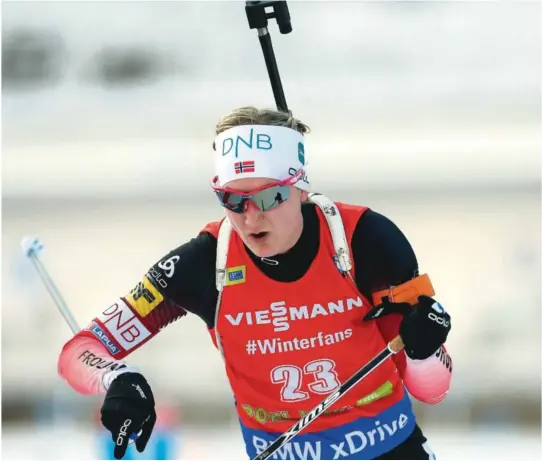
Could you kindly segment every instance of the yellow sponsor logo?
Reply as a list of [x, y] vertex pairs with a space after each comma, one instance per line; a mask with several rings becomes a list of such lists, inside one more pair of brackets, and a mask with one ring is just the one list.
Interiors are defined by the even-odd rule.
[[226, 284], [227, 286], [231, 285], [235, 285], [245, 283], [246, 279], [246, 267], [244, 264], [243, 266], [239, 266], [228, 268], [226, 270]]
[[[293, 414], [288, 411], [283, 410], [277, 411], [272, 411], [261, 408], [257, 408], [246, 404], [242, 404], [241, 407], [247, 416], [255, 420], [261, 424], [271, 423], [283, 421], [291, 419], [296, 419], [304, 417], [310, 410], [299, 410]], [[354, 406], [350, 405], [345, 405], [332, 410], [328, 410], [323, 413], [325, 415], [339, 414], [371, 403], [393, 393], [393, 386], [391, 382], [387, 381], [373, 392], [358, 400]]]
[[369, 404], [386, 396], [390, 395], [393, 391], [393, 386], [390, 381], [386, 381], [384, 384], [371, 393], [360, 399], [356, 402], [356, 406], [358, 407]]
[[127, 303], [143, 317], [145, 317], [151, 313], [164, 299], [162, 295], [154, 286], [146, 276], [145, 276], [125, 298]]
[[267, 411], [262, 408], [255, 408], [249, 405], [240, 405], [247, 415], [249, 417], [254, 419], [261, 424], [269, 422], [273, 423], [283, 421], [290, 419], [288, 411], [279, 411], [271, 412]]

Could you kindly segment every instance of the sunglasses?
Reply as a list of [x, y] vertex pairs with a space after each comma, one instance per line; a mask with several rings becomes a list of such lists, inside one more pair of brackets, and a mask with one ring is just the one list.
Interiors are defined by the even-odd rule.
[[216, 194], [221, 205], [225, 208], [236, 213], [244, 213], [247, 209], [250, 201], [261, 211], [268, 211], [274, 209], [287, 200], [290, 196], [290, 186], [294, 185], [302, 176], [303, 170], [299, 169], [295, 175], [285, 180], [274, 183], [246, 192], [238, 191], [224, 187], [215, 186], [219, 177], [214, 177], [211, 187]]

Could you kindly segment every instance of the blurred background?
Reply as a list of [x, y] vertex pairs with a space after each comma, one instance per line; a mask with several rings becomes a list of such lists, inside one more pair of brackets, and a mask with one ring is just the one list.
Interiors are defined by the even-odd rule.
[[[293, 33], [281, 36], [274, 21], [269, 25], [289, 108], [313, 129], [306, 145], [313, 188], [337, 200], [362, 204], [388, 216], [405, 232], [417, 254], [422, 272], [430, 273], [439, 299], [452, 314], [454, 327], [447, 344], [455, 363], [452, 391], [439, 406], [416, 405], [419, 420], [439, 458], [515, 459], [536, 458], [540, 450], [540, 279], [541, 40], [541, 4], [513, 2], [289, 2]], [[214, 126], [219, 118], [240, 105], [275, 106], [256, 32], [249, 29], [242, 2], [3, 2], [2, 10], [2, 459], [104, 459], [96, 417], [102, 399], [77, 395], [56, 374], [57, 356], [71, 333], [18, 244], [25, 234], [39, 235], [46, 247], [42, 258], [81, 326], [130, 289], [153, 263], [223, 214], [210, 190]], [[128, 359], [146, 374], [163, 409], [160, 418], [174, 436], [173, 456], [182, 459], [223, 458], [246, 459], [223, 366], [202, 321], [192, 316], [172, 325]]]

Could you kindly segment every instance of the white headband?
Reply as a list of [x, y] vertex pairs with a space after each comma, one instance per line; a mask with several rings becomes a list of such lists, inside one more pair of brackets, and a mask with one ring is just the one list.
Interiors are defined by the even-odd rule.
[[285, 180], [295, 175], [301, 167], [304, 172], [295, 186], [303, 190], [309, 191], [309, 185], [306, 173], [306, 165], [303, 134], [293, 129], [280, 126], [256, 125], [243, 125], [231, 128], [219, 134], [215, 140], [215, 172], [218, 177], [218, 185], [223, 186], [234, 179], [253, 178], [268, 178], [280, 181]]

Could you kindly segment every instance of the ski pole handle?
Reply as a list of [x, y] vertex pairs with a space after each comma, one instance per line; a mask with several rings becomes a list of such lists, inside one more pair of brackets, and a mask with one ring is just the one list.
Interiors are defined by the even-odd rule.
[[288, 108], [283, 88], [271, 39], [268, 28], [268, 19], [276, 19], [281, 34], [287, 34], [293, 31], [292, 29], [288, 7], [286, 1], [268, 0], [264, 1], [246, 1], [245, 9], [250, 29], [257, 29], [259, 39], [276, 104], [278, 110], [286, 113], [290, 112]]

